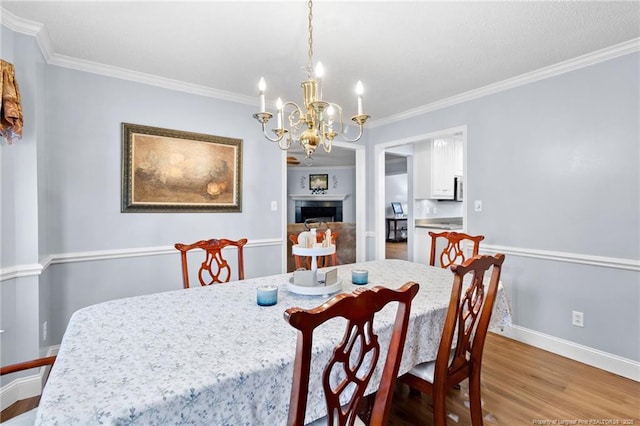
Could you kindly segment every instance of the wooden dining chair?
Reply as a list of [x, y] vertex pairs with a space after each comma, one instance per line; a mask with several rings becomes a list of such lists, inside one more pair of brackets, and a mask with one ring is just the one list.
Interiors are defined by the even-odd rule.
[[[504, 255], [498, 253], [494, 256], [475, 256], [467, 260], [461, 265], [454, 265], [450, 268], [454, 274], [453, 286], [440, 343], [435, 361], [419, 364], [399, 379], [413, 389], [431, 396], [433, 400], [434, 422], [435, 426], [445, 426], [447, 421], [446, 408], [446, 393], [465, 379], [469, 378], [469, 396], [472, 425], [478, 426], [483, 424], [481, 397], [481, 369], [483, 349], [498, 287]], [[485, 274], [492, 268], [488, 285], [484, 285]]]
[[188, 252], [195, 250], [200, 250], [204, 251], [205, 257], [198, 270], [198, 278], [201, 285], [204, 286], [219, 283], [230, 282], [232, 275], [232, 269], [228, 262], [223, 256], [223, 249], [234, 246], [237, 250], [237, 268], [238, 280], [244, 280], [244, 265], [243, 248], [246, 244], [248, 240], [245, 238], [235, 241], [226, 239], [214, 239], [198, 241], [192, 244], [175, 243], [175, 248], [179, 250], [181, 254], [182, 269], [183, 277], [183, 284], [185, 289], [190, 287], [189, 281]]
[[285, 311], [284, 318], [298, 330], [292, 389], [290, 399], [288, 426], [300, 426], [304, 424], [312, 358], [314, 329], [329, 320], [338, 317], [346, 319], [346, 329], [341, 341], [334, 349], [331, 357], [323, 369], [322, 380], [328, 416], [313, 423], [334, 426], [363, 424], [357, 413], [372, 375], [378, 363], [380, 354], [380, 344], [374, 328], [374, 315], [389, 303], [397, 302], [394, 326], [379, 386], [369, 413], [370, 418], [369, 425], [385, 425], [389, 415], [391, 402], [404, 347], [412, 301], [419, 289], [419, 284], [407, 281], [400, 289], [395, 290], [380, 286], [358, 289], [352, 293], [339, 294], [320, 306], [312, 309], [290, 308]]
[[447, 268], [454, 264], [462, 264], [466, 259], [462, 245], [467, 242], [472, 242], [472, 256], [478, 255], [480, 242], [484, 239], [484, 235], [472, 236], [465, 233], [451, 232], [445, 232], [437, 233], [429, 231], [431, 239], [430, 260], [428, 265], [436, 266], [436, 260], [437, 244], [440, 239], [445, 239], [447, 244], [439, 255], [440, 264], [442, 268]]
[[[55, 363], [56, 356], [50, 356], [0, 367], [0, 376], [42, 367], [51, 366]], [[2, 422], [2, 426], [17, 425], [31, 425], [35, 424], [37, 407]], [[42, 384], [46, 383], [50, 369], [46, 371]]]
[[[317, 256], [317, 263], [318, 267], [336, 266], [338, 265], [337, 252], [337, 245], [336, 250], [333, 254], [324, 256]], [[311, 267], [311, 257], [305, 256], [291, 255], [293, 256], [296, 269], [304, 268], [310, 271]], [[325, 230], [320, 230], [316, 232], [316, 241], [319, 243], [323, 241], [325, 237]], [[331, 235], [331, 243], [336, 246], [338, 232], [332, 230]], [[298, 235], [293, 234], [288, 236], [293, 245], [298, 245]]]

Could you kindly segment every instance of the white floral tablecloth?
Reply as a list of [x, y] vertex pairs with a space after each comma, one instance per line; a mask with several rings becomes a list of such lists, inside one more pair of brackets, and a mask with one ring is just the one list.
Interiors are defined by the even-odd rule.
[[[292, 274], [282, 274], [219, 285], [160, 293], [105, 302], [79, 310], [71, 318], [41, 400], [36, 425], [157, 425], [180, 424], [205, 425], [286, 425], [297, 333], [283, 318], [283, 312], [290, 307], [312, 308], [326, 301], [328, 297], [296, 295], [288, 291], [286, 285]], [[410, 323], [400, 374], [407, 372], [413, 365], [435, 359], [452, 283], [452, 272], [401, 260], [381, 260], [338, 266], [338, 277], [343, 280], [343, 291], [349, 292], [357, 288], [350, 282], [352, 269], [368, 269], [370, 286], [381, 285], [396, 289], [409, 280], [418, 282], [421, 288], [413, 303]], [[317, 374], [343, 330], [343, 324], [329, 323], [314, 339], [314, 356], [319, 357]], [[306, 421], [322, 417], [326, 411], [319, 379], [311, 381]], [[500, 287], [492, 319], [492, 328], [511, 325], [510, 309], [504, 290]], [[262, 308], [256, 304], [256, 287], [265, 285], [278, 286], [278, 304]], [[391, 329], [394, 311], [386, 308], [376, 320], [376, 329]]]

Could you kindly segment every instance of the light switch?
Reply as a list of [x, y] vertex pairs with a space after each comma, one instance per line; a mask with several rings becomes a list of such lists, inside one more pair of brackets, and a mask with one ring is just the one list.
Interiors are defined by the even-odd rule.
[[482, 201], [480, 200], [475, 200], [474, 203], [474, 208], [475, 212], [481, 212], [482, 210]]
[[271, 211], [277, 211], [277, 201], [271, 201]]

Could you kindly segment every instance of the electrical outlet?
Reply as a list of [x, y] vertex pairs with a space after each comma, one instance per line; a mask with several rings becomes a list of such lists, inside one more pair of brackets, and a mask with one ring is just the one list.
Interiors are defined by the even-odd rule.
[[474, 211], [477, 212], [481, 212], [482, 210], [482, 201], [480, 200], [475, 200], [474, 203]]
[[277, 211], [277, 201], [271, 201], [271, 211]]
[[47, 340], [48, 332], [48, 325], [47, 321], [44, 321], [42, 325], [42, 340], [45, 341]]
[[576, 311], [572, 311], [572, 325], [575, 326], [580, 327], [584, 327], [584, 316], [583, 312]]

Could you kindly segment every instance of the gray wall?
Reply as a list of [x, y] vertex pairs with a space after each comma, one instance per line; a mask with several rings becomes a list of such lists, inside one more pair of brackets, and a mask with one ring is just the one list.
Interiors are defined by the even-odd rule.
[[[40, 348], [59, 343], [69, 318], [73, 312], [87, 305], [111, 299], [181, 288], [180, 259], [172, 244], [216, 237], [250, 239], [245, 254], [246, 277], [281, 273], [283, 263], [283, 211], [271, 212], [271, 201], [281, 201], [283, 177], [282, 153], [260, 138], [260, 128], [252, 117], [254, 107], [45, 64], [34, 38], [9, 31], [2, 26], [3, 55], [13, 49], [10, 59], [17, 67], [17, 79], [22, 93], [25, 133], [23, 140], [13, 146], [2, 145], [2, 260], [1, 301], [2, 355], [4, 364], [38, 355]], [[121, 126], [123, 122], [243, 139], [242, 213], [120, 213], [121, 166]], [[48, 324], [47, 340], [40, 335], [45, 320]], [[265, 185], [265, 177], [274, 184]], [[40, 274], [39, 263], [45, 267]]]
[[391, 202], [400, 202], [402, 206], [404, 214], [409, 214], [408, 198], [407, 194], [408, 186], [408, 177], [407, 173], [403, 173], [399, 174], [387, 174], [385, 177], [385, 217], [392, 217], [394, 214], [393, 210], [391, 206]]
[[39, 261], [38, 182], [38, 160], [36, 138], [44, 130], [40, 124], [33, 125], [42, 114], [45, 97], [43, 92], [44, 82], [42, 71], [44, 63], [38, 47], [32, 38], [17, 36], [2, 26], [2, 58], [14, 64], [21, 92], [25, 125], [22, 140], [12, 145], [0, 144], [0, 192], [0, 221], [1, 225], [0, 264], [3, 278], [0, 282], [0, 329], [4, 330], [0, 337], [2, 364], [39, 355], [39, 316], [40, 308], [39, 291], [40, 283], [37, 275], [40, 269]]
[[[310, 195], [309, 184], [309, 174], [328, 174], [329, 183], [329, 188], [326, 192], [326, 195], [345, 194], [348, 196], [343, 200], [343, 222], [355, 222], [355, 166], [345, 166], [343, 167], [333, 166], [331, 167], [288, 167], [287, 176], [287, 195], [291, 194], [296, 195]], [[287, 196], [287, 223], [295, 223], [295, 202], [291, 198]]]
[[[468, 207], [467, 232], [486, 235], [485, 246], [507, 251], [503, 280], [511, 299], [514, 322], [519, 327], [570, 341], [635, 361], [640, 360], [640, 275], [633, 265], [640, 257], [640, 216], [639, 53], [634, 53], [574, 71], [370, 130], [369, 137], [372, 146], [461, 125], [468, 125], [466, 197], [472, 207], [472, 200], [483, 200], [483, 212], [475, 212]], [[571, 326], [571, 310], [584, 311], [585, 328]], [[593, 257], [603, 257], [611, 266], [588, 265]], [[369, 208], [373, 206], [373, 187], [368, 192]], [[369, 219], [368, 230], [374, 229]]]

